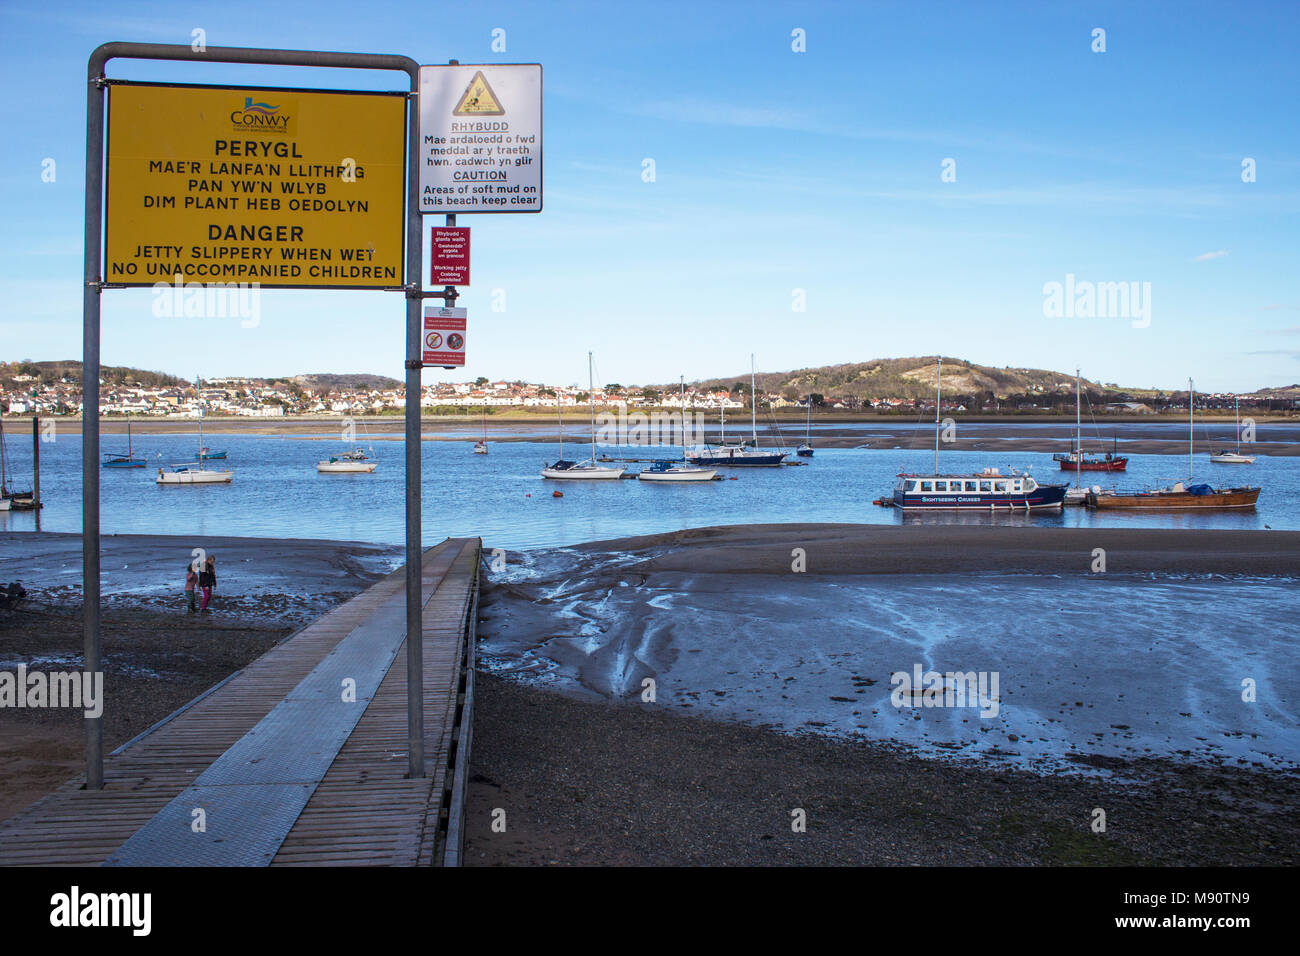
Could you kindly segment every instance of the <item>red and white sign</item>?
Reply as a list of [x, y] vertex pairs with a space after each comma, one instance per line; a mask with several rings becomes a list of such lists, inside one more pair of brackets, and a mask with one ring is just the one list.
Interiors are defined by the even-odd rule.
[[465, 345], [467, 310], [463, 308], [449, 308], [426, 306], [424, 314], [422, 349], [422, 365], [452, 367], [465, 365]]
[[470, 282], [470, 229], [466, 227], [434, 227], [432, 231], [431, 254], [432, 267], [431, 274], [431, 285], [469, 286]]

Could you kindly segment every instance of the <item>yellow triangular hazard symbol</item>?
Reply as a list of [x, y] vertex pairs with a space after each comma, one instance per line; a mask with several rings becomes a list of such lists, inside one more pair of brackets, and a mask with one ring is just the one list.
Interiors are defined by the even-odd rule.
[[477, 71], [453, 111], [453, 115], [504, 115], [504, 111], [491, 87], [481, 71]]

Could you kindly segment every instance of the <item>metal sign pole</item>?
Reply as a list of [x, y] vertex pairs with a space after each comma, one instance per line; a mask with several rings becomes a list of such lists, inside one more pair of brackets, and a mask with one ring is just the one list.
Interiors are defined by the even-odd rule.
[[[418, 127], [419, 63], [406, 56], [227, 47], [210, 47], [201, 51], [182, 45], [112, 42], [96, 47], [88, 61], [88, 75], [83, 320], [83, 446], [82, 453], [84, 670], [92, 675], [100, 670], [99, 388], [100, 355], [100, 295], [104, 285], [100, 274], [103, 178], [105, 66], [114, 58], [236, 63], [266, 66], [296, 66], [399, 71], [409, 76], [407, 135], [408, 154], [406, 208], [406, 296], [406, 556], [408, 672], [408, 739], [410, 776], [424, 776], [422, 664], [420, 486], [420, 302], [421, 216], [418, 199]], [[99, 718], [86, 718], [87, 789], [103, 789], [102, 728]]]
[[[101, 279], [100, 274], [104, 132], [104, 62], [96, 49], [88, 64], [83, 310], [82, 431], [83, 642], [83, 671], [90, 676], [101, 671], [100, 600], [99, 403]], [[102, 721], [98, 717], [85, 717], [86, 790], [98, 790], [103, 788]]]
[[407, 685], [408, 707], [408, 776], [415, 779], [424, 777], [423, 642], [421, 602], [422, 560], [421, 522], [421, 480], [422, 316], [421, 279], [422, 216], [419, 210], [419, 91], [418, 69], [411, 77], [411, 96], [408, 113], [407, 252], [405, 431]]

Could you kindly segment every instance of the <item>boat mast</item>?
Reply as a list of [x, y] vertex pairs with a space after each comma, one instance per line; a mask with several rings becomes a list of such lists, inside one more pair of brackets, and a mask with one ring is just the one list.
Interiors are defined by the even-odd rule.
[[1234, 413], [1235, 427], [1237, 442], [1237, 454], [1240, 455], [1240, 436], [1239, 413], [1239, 398], [1234, 395]]
[[1080, 389], [1080, 369], [1076, 368], [1076, 443], [1075, 454], [1076, 476], [1076, 489], [1080, 487], [1080, 480], [1082, 463], [1081, 448]]
[[756, 394], [755, 375], [754, 356], [751, 352], [751, 421], [753, 448], [757, 449], [756, 422]]
[[942, 358], [939, 356], [937, 366], [936, 400], [935, 431], [935, 455], [934, 474], [939, 475], [939, 463], [940, 412], [941, 404], [941, 378]]
[[1192, 379], [1189, 378], [1189, 486], [1192, 480], [1193, 472], [1194, 427], [1193, 429], [1194, 407], [1194, 387]]
[[680, 399], [681, 407], [682, 433], [682, 456], [683, 464], [686, 464], [686, 413], [684, 383], [684, 376], [680, 376], [681, 390], [681, 395]]
[[591, 457], [594, 465], [596, 458], [595, 427], [594, 404], [594, 390], [593, 363], [592, 352], [589, 351], [589, 402], [591, 421]]

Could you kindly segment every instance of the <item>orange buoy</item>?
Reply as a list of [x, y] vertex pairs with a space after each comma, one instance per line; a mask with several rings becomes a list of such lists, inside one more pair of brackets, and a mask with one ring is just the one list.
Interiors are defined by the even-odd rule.
[[563, 497], [563, 492], [556, 490], [551, 493], [554, 498], [559, 498]]
[[728, 480], [738, 480], [737, 477], [733, 476], [729, 476]]

